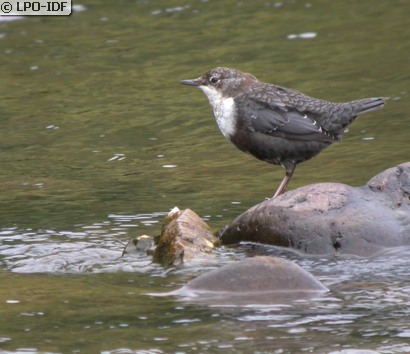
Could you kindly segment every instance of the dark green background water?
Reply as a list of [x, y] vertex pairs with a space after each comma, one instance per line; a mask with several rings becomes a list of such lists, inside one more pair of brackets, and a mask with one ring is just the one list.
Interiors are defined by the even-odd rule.
[[[174, 206], [193, 209], [216, 230], [241, 212], [272, 194], [285, 173], [282, 168], [265, 164], [242, 153], [226, 142], [219, 132], [206, 99], [201, 92], [179, 85], [179, 79], [195, 78], [214, 66], [228, 66], [252, 73], [260, 79], [296, 89], [312, 96], [335, 101], [342, 101], [375, 96], [390, 97], [385, 109], [362, 117], [352, 125], [342, 143], [333, 146], [314, 159], [299, 166], [289, 188], [320, 182], [338, 182], [359, 186], [384, 169], [409, 160], [410, 117], [408, 113], [409, 105], [410, 2], [406, 0], [374, 1], [198, 1], [85, 1], [83, 11], [76, 11], [69, 17], [31, 17], [11, 22], [0, 22], [0, 260], [0, 347], [12, 351], [22, 348], [55, 352], [101, 352], [122, 348], [188, 352], [229, 349], [249, 352], [251, 348], [282, 348], [294, 353], [313, 346], [313, 352], [326, 352], [335, 342], [317, 331], [306, 330], [299, 341], [286, 331], [294, 327], [285, 319], [278, 332], [270, 333], [265, 317], [261, 328], [253, 317], [242, 320], [242, 313], [224, 313], [194, 306], [186, 309], [172, 299], [152, 299], [140, 294], [146, 290], [175, 288], [201, 269], [168, 272], [144, 260], [118, 260], [123, 242], [138, 234], [158, 234], [163, 215]], [[344, 342], [354, 347], [369, 347], [366, 336], [347, 320], [340, 333], [354, 333]], [[243, 257], [228, 250], [222, 250], [220, 262]], [[389, 334], [373, 341], [373, 349], [384, 341], [402, 337]], [[340, 265], [330, 262], [323, 265], [337, 274]], [[395, 327], [405, 314], [396, 306]], [[314, 38], [290, 38], [308, 32], [317, 33]], [[253, 332], [234, 341], [236, 331]], [[365, 324], [387, 322], [383, 316]], [[409, 283], [399, 286], [408, 297]], [[408, 273], [392, 280], [397, 285]], [[20, 303], [7, 304], [6, 300], [16, 298]], [[374, 336], [382, 336], [374, 324]], [[309, 263], [312, 271], [323, 273]], [[401, 338], [391, 343], [399, 345]]]

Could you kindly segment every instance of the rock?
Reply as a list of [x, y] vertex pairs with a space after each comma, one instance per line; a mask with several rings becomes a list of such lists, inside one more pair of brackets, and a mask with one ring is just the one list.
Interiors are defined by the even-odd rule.
[[192, 297], [199, 297], [201, 300], [208, 299], [220, 304], [222, 299], [224, 304], [253, 303], [268, 303], [298, 299], [315, 294], [327, 292], [329, 290], [311, 274], [303, 269], [295, 263], [291, 261], [276, 257], [258, 256], [242, 260], [244, 261], [235, 262], [204, 274], [188, 282], [186, 286], [176, 292], [177, 295], [184, 295]]
[[265, 292], [270, 291], [274, 292], [293, 291], [327, 291], [326, 287], [311, 274], [293, 262], [282, 258], [265, 256], [257, 256], [229, 264], [208, 273], [202, 275], [195, 279], [188, 282], [187, 287], [192, 290], [196, 290], [216, 292], [244, 293], [249, 292]]
[[410, 162], [408, 162], [386, 170], [372, 178], [366, 185], [369, 189], [376, 193], [382, 193], [390, 197], [392, 203], [392, 207], [396, 206], [400, 207], [403, 203], [409, 205], [410, 197]]
[[146, 235], [142, 235], [138, 237], [130, 240], [125, 247], [123, 251], [122, 256], [126, 254], [137, 254], [139, 253], [152, 254], [154, 250], [155, 246], [154, 238], [150, 236]]
[[207, 224], [196, 214], [192, 210], [188, 209], [181, 211], [177, 208], [174, 208], [165, 219], [162, 228], [161, 235], [154, 253], [154, 261], [160, 263], [165, 266], [180, 265], [184, 262], [193, 258], [197, 258], [212, 251], [218, 241]]
[[276, 198], [267, 200], [251, 208], [237, 218], [230, 224], [218, 233], [223, 244], [230, 244], [246, 241], [258, 242], [294, 248], [311, 254], [345, 253], [363, 256], [370, 256], [388, 247], [410, 245], [410, 163], [405, 163], [396, 167], [389, 169], [374, 177], [363, 187], [354, 188], [343, 184], [329, 183], [316, 184], [303, 187], [288, 192]]

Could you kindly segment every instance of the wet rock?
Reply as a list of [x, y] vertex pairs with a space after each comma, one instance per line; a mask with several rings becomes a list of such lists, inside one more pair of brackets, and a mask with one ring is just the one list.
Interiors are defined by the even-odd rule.
[[311, 254], [345, 253], [363, 256], [370, 256], [386, 248], [410, 244], [410, 163], [405, 163], [396, 167], [391, 168], [372, 178], [365, 186], [354, 188], [343, 184], [329, 183], [316, 184], [303, 187], [288, 192], [276, 198], [265, 201], [251, 208], [237, 218], [230, 224], [219, 232], [220, 238], [223, 244], [231, 244], [246, 241], [258, 242], [294, 248]]
[[194, 298], [198, 297], [202, 300], [206, 299], [211, 300], [213, 304], [222, 302], [226, 304], [265, 303], [274, 303], [302, 298], [329, 291], [326, 287], [310, 273], [303, 269], [295, 263], [291, 261], [276, 257], [258, 256], [227, 265], [215, 270], [202, 275], [189, 282], [175, 294]]
[[195, 213], [189, 209], [181, 211], [177, 208], [174, 208], [165, 219], [162, 229], [161, 235], [154, 253], [154, 261], [160, 263], [165, 266], [176, 265], [180, 265], [184, 262], [193, 258], [197, 258], [211, 252], [218, 240], [213, 234], [209, 226]]
[[140, 236], [130, 240], [125, 247], [123, 251], [122, 256], [126, 254], [139, 254], [137, 253], [153, 254], [155, 247], [155, 242], [153, 237], [146, 235], [142, 235]]

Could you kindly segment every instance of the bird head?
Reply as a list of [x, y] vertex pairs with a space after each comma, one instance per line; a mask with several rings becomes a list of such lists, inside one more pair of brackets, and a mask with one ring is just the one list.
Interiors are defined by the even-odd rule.
[[234, 97], [245, 89], [249, 85], [257, 81], [257, 80], [253, 75], [229, 68], [225, 67], [218, 67], [210, 70], [203, 75], [196, 79], [183, 80], [179, 82], [185, 85], [197, 87], [203, 91], [208, 98], [211, 104], [220, 99]]

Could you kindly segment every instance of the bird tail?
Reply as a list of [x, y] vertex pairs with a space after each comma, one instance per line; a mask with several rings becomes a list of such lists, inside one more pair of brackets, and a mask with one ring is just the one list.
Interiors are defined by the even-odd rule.
[[351, 105], [353, 109], [355, 115], [359, 115], [383, 108], [385, 103], [385, 98], [381, 97], [377, 98], [369, 98], [355, 101], [351, 102]]

